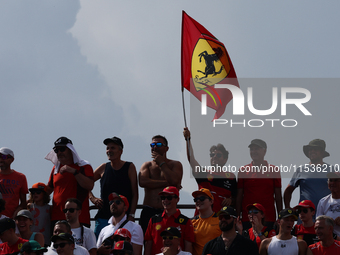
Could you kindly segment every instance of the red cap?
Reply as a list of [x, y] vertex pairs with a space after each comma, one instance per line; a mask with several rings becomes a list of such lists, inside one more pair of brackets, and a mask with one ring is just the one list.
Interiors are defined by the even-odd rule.
[[43, 183], [39, 182], [32, 185], [32, 188], [29, 189], [30, 193], [32, 190], [38, 190], [36, 189], [42, 190], [46, 192], [47, 186]]
[[264, 215], [265, 213], [265, 209], [262, 205], [258, 203], [253, 203], [255, 204], [251, 204], [247, 205], [246, 209], [248, 212], [250, 208], [253, 207], [254, 207], [263, 212]]
[[297, 206], [294, 207], [295, 210], [297, 207], [302, 207], [309, 208], [309, 207], [314, 209], [315, 211], [315, 206], [313, 202], [309, 200], [305, 200], [301, 201]]
[[176, 195], [178, 198], [179, 196], [179, 192], [177, 188], [173, 186], [169, 186], [165, 188], [164, 187], [163, 191], [159, 192], [158, 196], [159, 195], [165, 194]]
[[131, 241], [131, 234], [127, 229], [123, 228], [120, 228], [116, 230], [114, 234], [114, 236], [121, 236], [125, 238], [129, 238]]
[[113, 199], [118, 197], [119, 198], [124, 202], [125, 206], [127, 206], [128, 209], [129, 207], [129, 203], [126, 197], [122, 195], [117, 194], [117, 193], [114, 192], [110, 194], [108, 198], [110, 202], [111, 201], [113, 200]]

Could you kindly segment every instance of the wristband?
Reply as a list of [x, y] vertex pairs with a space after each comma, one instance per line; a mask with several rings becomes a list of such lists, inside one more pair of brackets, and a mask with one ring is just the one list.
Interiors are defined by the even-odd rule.
[[191, 137], [188, 138], [184, 140], [189, 141], [191, 140]]
[[80, 173], [76, 170], [73, 174], [75, 176]]
[[164, 162], [163, 162], [159, 164], [159, 168], [160, 167], [164, 164], [166, 163]]

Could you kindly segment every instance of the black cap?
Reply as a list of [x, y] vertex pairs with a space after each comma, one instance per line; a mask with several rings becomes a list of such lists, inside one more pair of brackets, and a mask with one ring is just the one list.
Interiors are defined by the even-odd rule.
[[71, 140], [66, 137], [59, 137], [54, 143], [55, 147], [54, 145], [54, 148], [58, 146], [66, 146], [68, 143], [73, 144]]
[[60, 234], [52, 236], [51, 241], [54, 242], [59, 239], [66, 240], [72, 243], [74, 243], [74, 239], [72, 235], [68, 233], [60, 233]]
[[294, 216], [295, 220], [299, 219], [298, 218], [298, 217], [295, 212], [291, 209], [290, 208], [286, 208], [286, 209], [281, 210], [278, 216], [279, 219], [282, 219], [290, 216]]
[[248, 147], [250, 148], [252, 145], [256, 145], [262, 148], [267, 149], [267, 145], [266, 142], [260, 139], [254, 139], [254, 141], [253, 139]]
[[121, 139], [117, 137], [111, 137], [113, 138], [108, 138], [103, 141], [104, 144], [106, 145], [112, 142], [113, 143], [117, 144], [117, 145], [121, 146], [122, 150], [123, 148], [123, 144]]
[[232, 217], [237, 218], [237, 214], [236, 211], [233, 207], [229, 206], [226, 206], [222, 208], [217, 214], [218, 217], [221, 214], [227, 214], [231, 216]]
[[4, 218], [0, 220], [0, 234], [1, 234], [5, 231], [12, 228], [15, 229], [16, 226], [14, 220], [10, 218]]
[[179, 237], [180, 239], [181, 235], [181, 234], [179, 230], [175, 227], [169, 227], [167, 228], [159, 234], [161, 235], [159, 236], [164, 236], [168, 234], [169, 234], [173, 236]]

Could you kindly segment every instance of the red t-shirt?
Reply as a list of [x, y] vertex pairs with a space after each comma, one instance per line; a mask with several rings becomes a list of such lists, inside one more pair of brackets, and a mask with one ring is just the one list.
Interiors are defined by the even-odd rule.
[[14, 170], [13, 171], [12, 173], [8, 175], [0, 174], [0, 191], [2, 194], [3, 198], [6, 202], [5, 209], [2, 213], [4, 215], [10, 218], [12, 218], [15, 211], [19, 204], [20, 196], [20, 194], [25, 194], [25, 196], [28, 192], [28, 190], [27, 181], [25, 175]]
[[15, 252], [19, 252], [21, 249], [23, 244], [29, 241], [25, 239], [23, 239], [19, 237], [18, 241], [14, 244], [10, 246], [9, 246], [7, 242], [3, 243], [0, 244], [0, 254], [11, 254]]
[[[51, 215], [51, 221], [61, 220], [65, 220], [65, 215], [62, 210], [64, 209], [65, 203], [67, 199], [71, 198], [75, 198], [79, 199], [82, 203], [82, 212], [79, 217], [80, 223], [86, 224], [90, 224], [89, 204], [88, 191], [80, 186], [77, 181], [75, 176], [72, 174], [67, 172], [54, 174], [55, 167], [53, 167], [49, 180], [48, 185], [49, 187], [53, 188], [53, 195]], [[85, 165], [81, 167], [77, 165], [73, 164], [70, 167], [77, 169], [78, 172], [92, 179], [93, 179], [93, 170], [91, 165]], [[61, 165], [59, 169], [63, 166]]]
[[309, 249], [312, 251], [313, 255], [317, 255], [334, 254], [340, 254], [340, 241], [338, 241], [334, 240], [334, 242], [331, 246], [327, 247], [322, 246], [320, 242], [310, 245], [309, 244]]
[[[265, 225], [261, 231], [265, 237], [265, 238], [269, 238], [275, 236], [276, 234], [275, 230], [273, 229], [270, 230], [266, 228], [268, 227], [266, 226]], [[254, 241], [254, 239], [259, 249], [260, 247], [261, 241], [262, 241], [260, 237], [258, 236], [257, 235], [256, 240], [255, 240], [255, 236], [253, 232], [253, 230], [251, 227], [248, 231], [249, 237], [250, 240]]]
[[[225, 172], [221, 173], [216, 173], [210, 174], [208, 173], [206, 178], [196, 178], [198, 185], [199, 189], [204, 188], [209, 189], [214, 197], [213, 211], [216, 213], [222, 209], [222, 202], [225, 198], [229, 198], [233, 197], [235, 200], [237, 193], [237, 189], [236, 178], [234, 174], [230, 172]], [[198, 211], [196, 210], [194, 215], [198, 215]]]
[[156, 255], [154, 254], [162, 253], [161, 249], [163, 246], [163, 240], [160, 234], [163, 231], [168, 227], [175, 227], [179, 229], [181, 233], [181, 238], [180, 245], [183, 250], [184, 248], [184, 240], [194, 243], [195, 241], [193, 226], [191, 221], [187, 216], [182, 215], [179, 209], [177, 209], [175, 215], [168, 216], [164, 211], [162, 215], [156, 215], [151, 218], [148, 225], [145, 235], [145, 241], [152, 240], [152, 248], [151, 255]]
[[[242, 212], [242, 221], [249, 221], [248, 217], [248, 213], [246, 207], [248, 204], [259, 203], [266, 209], [265, 220], [273, 223], [276, 219], [275, 202], [274, 196], [275, 188], [281, 188], [281, 179], [280, 172], [274, 173], [269, 174], [270, 177], [276, 177], [274, 178], [263, 178], [264, 175], [262, 173], [252, 172], [241, 172], [247, 169], [251, 169], [252, 163], [240, 168], [238, 176], [238, 181], [237, 185], [238, 189], [243, 189]], [[272, 165], [268, 165], [273, 169], [276, 167]], [[268, 167], [267, 161], [265, 161], [265, 165]]]

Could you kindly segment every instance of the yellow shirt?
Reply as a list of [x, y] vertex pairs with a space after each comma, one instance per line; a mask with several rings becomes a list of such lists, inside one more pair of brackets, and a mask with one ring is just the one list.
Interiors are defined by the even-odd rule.
[[213, 215], [208, 218], [202, 218], [198, 215], [193, 218], [192, 221], [193, 226], [194, 230], [195, 239], [195, 243], [193, 243], [193, 250], [192, 254], [195, 255], [202, 255], [203, 249], [205, 244], [211, 240], [221, 235], [221, 231], [219, 227], [219, 219], [216, 215], [215, 212]]

